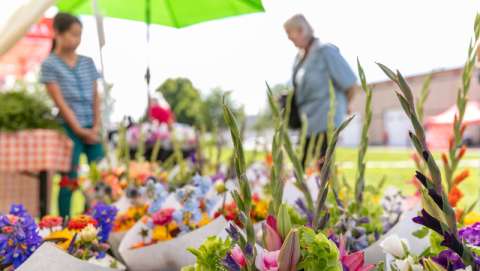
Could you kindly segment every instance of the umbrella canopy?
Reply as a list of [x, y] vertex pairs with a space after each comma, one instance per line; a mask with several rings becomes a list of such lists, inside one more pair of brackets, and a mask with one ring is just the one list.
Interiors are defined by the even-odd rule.
[[[93, 2], [97, 1], [98, 8], [103, 16], [146, 22], [178, 28], [180, 28], [211, 20], [251, 13], [262, 12], [264, 9], [261, 0], [161, 0], [64, 0], [60, 0], [57, 4], [58, 8], [62, 11], [78, 14], [94, 14], [93, 6]], [[149, 21], [147, 17], [151, 17]]]

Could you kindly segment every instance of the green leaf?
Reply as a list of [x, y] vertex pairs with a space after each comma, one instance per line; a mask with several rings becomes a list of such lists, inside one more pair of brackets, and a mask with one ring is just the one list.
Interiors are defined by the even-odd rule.
[[396, 74], [386, 66], [380, 63], [376, 63], [382, 70], [392, 81], [397, 82], [398, 80]]
[[292, 224], [290, 216], [287, 205], [285, 204], [281, 204], [279, 210], [277, 217], [277, 218], [278, 229], [283, 241], [286, 238], [292, 227]]
[[429, 233], [430, 232], [428, 228], [424, 227], [422, 227], [422, 228], [412, 233], [412, 235], [413, 235], [418, 238], [421, 239], [425, 238]]

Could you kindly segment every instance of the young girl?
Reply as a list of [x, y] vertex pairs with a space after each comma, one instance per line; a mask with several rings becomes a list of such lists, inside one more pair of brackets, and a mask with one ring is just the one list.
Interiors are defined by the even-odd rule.
[[97, 161], [103, 158], [103, 152], [99, 137], [100, 125], [100, 100], [97, 90], [97, 81], [99, 74], [91, 58], [77, 54], [76, 50], [81, 41], [82, 25], [77, 17], [64, 13], [60, 13], [55, 16], [53, 24], [55, 36], [50, 56], [43, 63], [41, 69], [41, 82], [45, 84], [48, 92], [59, 109], [61, 122], [67, 134], [73, 142], [73, 147], [70, 172], [63, 175], [60, 185], [59, 202], [59, 211], [61, 216], [65, 217], [70, 215], [70, 208], [72, 193], [76, 188], [80, 154], [84, 153], [87, 155], [89, 162]]

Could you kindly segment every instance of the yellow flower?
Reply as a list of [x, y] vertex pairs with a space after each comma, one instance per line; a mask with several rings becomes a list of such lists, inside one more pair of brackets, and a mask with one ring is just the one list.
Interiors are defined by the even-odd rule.
[[52, 233], [51, 233], [43, 240], [54, 242], [57, 246], [58, 247], [66, 251], [71, 243], [74, 236], [73, 232], [67, 229], [65, 229], [61, 231], [56, 231]]
[[255, 217], [264, 218], [266, 218], [268, 214], [268, 202], [264, 200], [259, 200], [256, 204], [255, 202], [254, 209]]
[[164, 171], [160, 173], [159, 176], [160, 181], [165, 183], [168, 182], [168, 172]]
[[158, 242], [159, 241], [164, 241], [172, 239], [171, 235], [166, 226], [156, 226], [153, 230], [152, 239]]
[[465, 225], [470, 225], [474, 224], [478, 222], [480, 222], [480, 213], [476, 212], [477, 211], [474, 211], [470, 212], [465, 216], [464, 221]]
[[202, 213], [202, 216], [198, 223], [198, 227], [202, 227], [210, 223], [211, 221], [211, 220], [207, 213], [203, 212], [205, 213]]
[[380, 202], [380, 196], [376, 195], [374, 196], [372, 196], [372, 200], [374, 204], [379, 204]]

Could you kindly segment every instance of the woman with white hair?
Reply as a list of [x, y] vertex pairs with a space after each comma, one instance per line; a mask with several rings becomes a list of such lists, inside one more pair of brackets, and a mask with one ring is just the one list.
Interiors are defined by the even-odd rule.
[[315, 140], [320, 134], [324, 134], [323, 144], [321, 148], [321, 157], [318, 157], [321, 164], [325, 154], [327, 145], [326, 135], [330, 102], [329, 86], [331, 81], [335, 91], [336, 106], [335, 111], [335, 125], [338, 126], [345, 117], [348, 111], [349, 103], [352, 99], [357, 78], [352, 70], [341, 54], [339, 50], [335, 45], [327, 43], [321, 43], [314, 35], [313, 28], [302, 14], [296, 14], [285, 22], [284, 27], [288, 37], [299, 50], [295, 59], [292, 77], [292, 83], [294, 91], [291, 117], [295, 120], [289, 124], [295, 128], [299, 128], [299, 116], [305, 114], [308, 120], [307, 142], [304, 153], [303, 162], [304, 168], [306, 165], [307, 149], [311, 140]]

